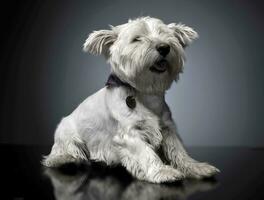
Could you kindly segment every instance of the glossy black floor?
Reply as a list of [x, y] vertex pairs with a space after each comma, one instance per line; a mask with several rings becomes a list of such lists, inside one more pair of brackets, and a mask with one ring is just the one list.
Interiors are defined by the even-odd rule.
[[202, 199], [223, 200], [232, 199], [236, 200], [253, 199], [264, 199], [264, 149], [222, 147], [196, 147], [188, 148], [191, 155], [198, 160], [207, 161], [218, 167], [222, 172], [213, 179], [199, 181], [189, 180], [172, 184], [152, 184], [135, 180], [121, 167], [111, 169], [98, 164], [90, 166], [80, 166], [78, 169], [73, 166], [67, 166], [60, 170], [45, 169], [41, 167], [40, 163], [41, 157], [49, 152], [50, 147], [38, 146], [22, 146], [0, 145], [1, 159], [1, 199], [13, 199], [17, 200], [28, 199], [58, 199], [62, 200], [71, 199], [103, 200], [126, 199], [152, 200], [159, 199]]

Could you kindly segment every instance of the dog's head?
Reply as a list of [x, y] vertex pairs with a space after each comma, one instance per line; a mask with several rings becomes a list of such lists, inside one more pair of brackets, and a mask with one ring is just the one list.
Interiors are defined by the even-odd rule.
[[111, 30], [101, 30], [91, 33], [84, 44], [84, 50], [94, 54], [103, 54], [111, 64], [112, 70], [121, 80], [127, 82], [140, 91], [148, 93], [161, 93], [168, 89], [173, 81], [174, 80], [178, 80], [179, 73], [181, 73], [184, 62], [184, 48], [190, 44], [198, 35], [193, 29], [185, 25], [172, 23], [167, 25], [158, 19], [149, 17], [142, 17], [133, 20], [129, 20], [127, 23], [117, 26], [111, 26]]

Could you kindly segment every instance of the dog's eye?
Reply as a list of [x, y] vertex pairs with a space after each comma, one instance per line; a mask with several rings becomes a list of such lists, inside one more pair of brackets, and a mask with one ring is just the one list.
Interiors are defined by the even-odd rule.
[[132, 43], [135, 42], [139, 42], [140, 40], [140, 36], [137, 36], [132, 39]]

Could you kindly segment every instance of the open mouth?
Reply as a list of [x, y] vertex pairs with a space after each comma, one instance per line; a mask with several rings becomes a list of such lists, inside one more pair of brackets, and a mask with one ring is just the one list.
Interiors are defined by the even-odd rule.
[[167, 60], [163, 59], [158, 61], [156, 63], [150, 67], [150, 71], [157, 73], [161, 73], [165, 72], [168, 68], [169, 64]]

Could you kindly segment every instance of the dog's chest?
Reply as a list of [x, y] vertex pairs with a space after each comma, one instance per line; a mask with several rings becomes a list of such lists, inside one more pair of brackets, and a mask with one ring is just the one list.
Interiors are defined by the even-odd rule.
[[137, 98], [139, 102], [140, 100], [142, 104], [157, 116], [161, 116], [164, 106], [164, 97], [159, 95], [142, 94], [137, 94]]

